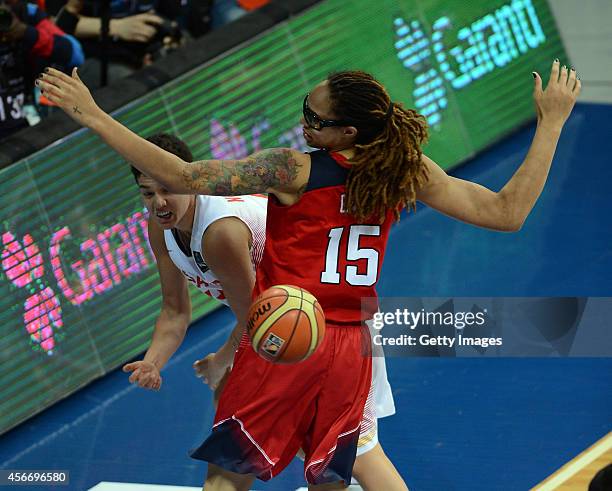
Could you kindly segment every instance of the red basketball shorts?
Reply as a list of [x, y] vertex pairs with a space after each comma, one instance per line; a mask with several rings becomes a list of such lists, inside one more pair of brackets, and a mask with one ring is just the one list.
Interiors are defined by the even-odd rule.
[[344, 480], [346, 484], [350, 483], [364, 409], [371, 381], [371, 358], [368, 352], [370, 341], [368, 330], [357, 327], [344, 327], [327, 326], [323, 342], [308, 360], [292, 365], [274, 364], [261, 359], [250, 346], [241, 346], [236, 354], [234, 366], [220, 398], [212, 433], [199, 448], [192, 452], [191, 457], [210, 462], [225, 469], [242, 474], [252, 473], [262, 480], [268, 480], [282, 471], [302, 448], [305, 454], [305, 480], [312, 485]]

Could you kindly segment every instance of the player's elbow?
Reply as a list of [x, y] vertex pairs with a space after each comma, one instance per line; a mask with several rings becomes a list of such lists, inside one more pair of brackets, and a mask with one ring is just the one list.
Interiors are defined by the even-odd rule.
[[500, 231], [505, 232], [511, 233], [520, 231], [521, 230], [524, 223], [524, 221], [520, 220], [513, 219], [505, 223], [504, 226], [499, 229]]
[[498, 195], [498, 221], [499, 225], [498, 230], [504, 232], [516, 232], [520, 231], [524, 224], [526, 217], [521, 211], [520, 207], [514, 205], [512, 201], [504, 194], [500, 192]]

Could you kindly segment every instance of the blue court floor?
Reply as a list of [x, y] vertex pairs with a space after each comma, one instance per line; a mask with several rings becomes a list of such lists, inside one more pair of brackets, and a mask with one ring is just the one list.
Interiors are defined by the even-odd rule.
[[[612, 359], [522, 358], [507, 359], [389, 358], [387, 364], [398, 414], [380, 422], [380, 438], [385, 449], [413, 491], [527, 490], [612, 429]], [[394, 226], [379, 289], [382, 296], [612, 296], [612, 141], [610, 127], [612, 106], [579, 104], [566, 127], [544, 193], [523, 229], [515, 234], [500, 234], [469, 227], [424, 208]], [[71, 486], [56, 489], [86, 490], [102, 481], [201, 486], [206, 465], [186, 455], [207, 436], [213, 416], [210, 392], [192, 373], [191, 362], [217, 348], [232, 328], [232, 315], [223, 308], [192, 326], [182, 347], [163, 372], [163, 390], [155, 394], [129, 385], [126, 375], [118, 369], [0, 437], [0, 469], [69, 469]], [[529, 126], [455, 171], [454, 175], [479, 182], [496, 190], [510, 177], [525, 155], [535, 127]], [[301, 463], [296, 461], [272, 483], [255, 482], [254, 489], [288, 491], [303, 485]]]

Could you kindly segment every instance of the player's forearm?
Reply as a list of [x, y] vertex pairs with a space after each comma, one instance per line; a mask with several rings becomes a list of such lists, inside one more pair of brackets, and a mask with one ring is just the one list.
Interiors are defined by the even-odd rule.
[[187, 164], [178, 157], [147, 141], [99, 109], [89, 126], [110, 146], [124, 158], [146, 175], [159, 182], [171, 192], [179, 194], [192, 194], [193, 190], [189, 189], [182, 176]]
[[232, 364], [233, 362], [235, 352], [238, 348], [244, 332], [244, 324], [238, 322], [224, 345], [218, 350], [217, 355], [219, 357], [219, 361], [228, 366]]
[[173, 318], [163, 311], [157, 320], [151, 344], [143, 360], [153, 363], [161, 370], [180, 346], [184, 338], [189, 321], [189, 317], [179, 315]]
[[537, 126], [535, 135], [525, 160], [510, 180], [498, 194], [507, 212], [506, 216], [511, 228], [519, 229], [522, 225], [533, 208], [545, 185], [562, 128], [562, 124], [540, 121]]

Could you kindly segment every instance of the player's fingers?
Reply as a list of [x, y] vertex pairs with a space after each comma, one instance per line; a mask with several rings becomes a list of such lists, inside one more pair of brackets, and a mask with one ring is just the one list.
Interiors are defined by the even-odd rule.
[[568, 70], [566, 65], [563, 65], [560, 72], [559, 83], [561, 87], [566, 87], [568, 82]]
[[568, 77], [567, 85], [571, 92], [573, 90], [575, 85], [577, 76], [576, 71], [574, 67], [571, 67]]
[[45, 67], [44, 73], [50, 77], [51, 77], [60, 81], [70, 84], [73, 82], [72, 78], [68, 75], [61, 71], [51, 67], [47, 67], [46, 69]]
[[[60, 98], [57, 97], [52, 94], [48, 93], [44, 93], [45, 98], [55, 105], [58, 106], [60, 105]], [[41, 89], [41, 93], [43, 93], [43, 92]]]
[[[61, 97], [63, 93], [61, 85], [58, 85], [57, 79], [54, 81], [47, 76], [43, 74], [35, 81], [35, 85], [43, 91], [48, 93], [53, 92], [56, 96]], [[61, 82], [58, 83], [61, 84]]]
[[78, 73], [78, 71], [77, 67], [74, 67], [72, 71], [72, 78], [80, 82], [82, 82]]
[[146, 384], [146, 388], [150, 390], [157, 390], [158, 383], [156, 380], [152, 379], [149, 379]]
[[538, 96], [542, 94], [542, 80], [540, 76], [537, 72], [532, 72], [532, 74], [534, 78], [534, 96]]
[[581, 91], [581, 88], [582, 84], [580, 78], [577, 78], [575, 86], [573, 89], [573, 95], [577, 98], [579, 95]]
[[137, 362], [131, 362], [133, 363], [129, 363], [123, 366], [122, 370], [125, 372], [129, 372], [135, 370], [137, 367]]
[[44, 82], [40, 80], [36, 80], [36, 84], [40, 89], [42, 95], [43, 93], [45, 97], [51, 101], [59, 105], [64, 101], [65, 95], [63, 91], [54, 85]]
[[555, 59], [552, 65], [550, 79], [549, 84], [558, 82], [559, 76], [560, 64], [559, 59]]
[[136, 369], [128, 379], [130, 383], [134, 383], [139, 380], [140, 374], [140, 370], [138, 369]]

